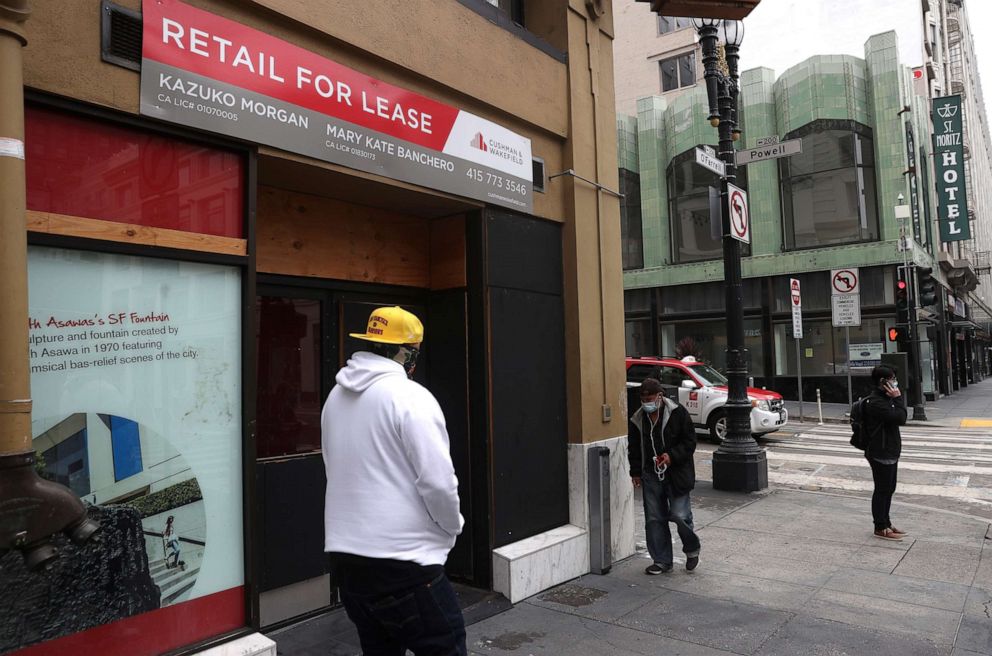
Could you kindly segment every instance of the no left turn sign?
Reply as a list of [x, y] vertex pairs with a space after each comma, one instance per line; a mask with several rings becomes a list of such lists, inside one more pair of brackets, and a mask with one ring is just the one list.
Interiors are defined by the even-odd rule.
[[730, 234], [735, 239], [748, 244], [750, 243], [750, 220], [747, 199], [747, 193], [743, 190], [730, 183], [727, 184], [728, 192], [727, 200], [729, 211]]
[[859, 294], [859, 274], [857, 268], [848, 269], [833, 270], [831, 275], [832, 295], [836, 295]]

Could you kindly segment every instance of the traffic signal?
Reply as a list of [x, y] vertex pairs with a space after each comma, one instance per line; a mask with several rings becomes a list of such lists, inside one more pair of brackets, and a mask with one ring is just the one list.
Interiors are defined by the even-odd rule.
[[906, 325], [909, 321], [909, 307], [908, 282], [906, 278], [904, 267], [897, 267], [897, 275], [895, 295], [895, 301], [897, 313], [897, 323]]
[[937, 294], [936, 289], [937, 281], [932, 275], [933, 270], [932, 267], [926, 267], [918, 266], [916, 270], [918, 285], [919, 304], [921, 307], [935, 305], [937, 298]]
[[905, 329], [897, 327], [891, 327], [888, 331], [888, 337], [889, 341], [894, 342], [900, 342], [906, 339]]

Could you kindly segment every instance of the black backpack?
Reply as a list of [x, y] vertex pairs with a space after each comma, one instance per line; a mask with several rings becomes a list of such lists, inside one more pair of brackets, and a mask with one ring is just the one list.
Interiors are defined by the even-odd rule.
[[852, 431], [852, 435], [850, 439], [850, 444], [857, 449], [864, 451], [868, 445], [869, 439], [868, 431], [864, 418], [864, 410], [863, 406], [868, 402], [867, 398], [861, 398], [854, 402], [851, 407], [850, 414], [850, 422]]

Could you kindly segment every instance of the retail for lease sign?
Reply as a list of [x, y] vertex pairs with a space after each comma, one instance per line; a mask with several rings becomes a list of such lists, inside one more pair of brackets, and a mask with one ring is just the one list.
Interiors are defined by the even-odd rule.
[[271, 146], [357, 169], [527, 212], [532, 210], [532, 164], [530, 140], [486, 119], [370, 77], [275, 37], [174, 0], [143, 0], [143, 41], [140, 112], [160, 119]]
[[937, 177], [936, 184], [938, 199], [938, 219], [941, 241], [948, 242], [971, 239], [964, 171], [962, 106], [960, 94], [933, 99], [934, 145], [934, 158]]

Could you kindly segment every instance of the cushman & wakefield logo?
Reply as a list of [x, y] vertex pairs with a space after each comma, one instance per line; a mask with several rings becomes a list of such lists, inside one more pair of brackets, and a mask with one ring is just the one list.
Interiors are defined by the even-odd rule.
[[469, 143], [472, 147], [488, 153], [493, 156], [512, 162], [518, 165], [522, 164], [524, 160], [523, 154], [519, 149], [492, 138], [486, 139], [482, 133], [478, 132]]
[[470, 146], [471, 146], [484, 152], [488, 151], [488, 148], [485, 142], [485, 140], [481, 132], [479, 132], [471, 139]]

